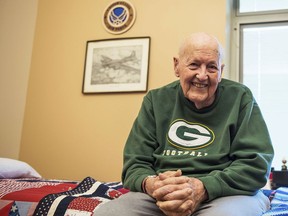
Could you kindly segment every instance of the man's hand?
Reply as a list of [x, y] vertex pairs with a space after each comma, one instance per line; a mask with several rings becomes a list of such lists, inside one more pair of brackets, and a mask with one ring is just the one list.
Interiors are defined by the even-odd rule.
[[148, 178], [146, 184], [146, 189], [149, 194], [156, 199], [156, 203], [159, 207], [166, 215], [173, 216], [186, 216], [191, 214], [196, 211], [201, 202], [205, 201], [208, 197], [205, 189], [203, 183], [199, 180], [195, 178], [190, 178], [182, 175], [181, 170], [175, 171], [169, 171], [158, 175], [157, 178]]
[[[170, 184], [163, 186], [153, 192], [153, 197], [156, 197], [157, 203], [156, 203], [159, 207], [165, 214], [170, 216], [183, 215], [189, 215], [196, 211], [200, 204], [208, 198], [207, 193], [203, 184], [201, 181], [195, 178], [191, 178], [183, 176], [180, 176], [187, 179], [186, 183], [176, 185], [176, 187]], [[174, 180], [176, 184], [177, 181]]]
[[152, 196], [153, 192], [164, 184], [160, 182], [168, 178], [173, 177], [178, 177], [182, 175], [181, 169], [176, 171], [167, 171], [163, 173], [160, 173], [159, 176], [155, 177], [149, 177], [143, 181], [145, 181], [145, 187], [146, 193]]

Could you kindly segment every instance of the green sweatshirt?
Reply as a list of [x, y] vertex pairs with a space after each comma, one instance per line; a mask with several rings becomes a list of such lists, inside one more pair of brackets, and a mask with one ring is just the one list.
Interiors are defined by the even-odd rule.
[[253, 195], [266, 184], [274, 153], [268, 131], [260, 110], [250, 90], [243, 85], [223, 78], [218, 87], [214, 103], [209, 107], [198, 110], [193, 103], [184, 97], [179, 81], [174, 82], [161, 88], [152, 90], [145, 96], [139, 113], [133, 125], [124, 149], [124, 163], [122, 175], [122, 179], [124, 186], [132, 191], [142, 191], [141, 184], [145, 177], [167, 171], [181, 169], [183, 175], [200, 179], [204, 184], [210, 200], [223, 196], [236, 195]]

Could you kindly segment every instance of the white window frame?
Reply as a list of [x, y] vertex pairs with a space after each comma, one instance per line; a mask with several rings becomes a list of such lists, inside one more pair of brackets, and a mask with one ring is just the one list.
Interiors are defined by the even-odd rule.
[[[241, 50], [241, 25], [250, 24], [266, 24], [280, 22], [288, 22], [288, 10], [280, 10], [257, 12], [243, 13], [239, 14], [238, 11], [239, 4], [239, 0], [227, 0], [228, 9], [226, 10], [231, 10], [230, 17], [230, 34], [229, 32], [230, 44], [228, 40], [226, 51], [227, 50], [231, 51], [230, 52], [226, 52], [226, 61], [227, 61], [226, 65], [229, 69], [229, 73], [228, 78], [229, 78], [238, 82], [242, 82], [241, 76], [242, 72], [241, 63], [242, 62], [241, 55], [242, 57]], [[227, 53], [230, 55], [227, 59]], [[229, 21], [228, 24], [229, 26]]]

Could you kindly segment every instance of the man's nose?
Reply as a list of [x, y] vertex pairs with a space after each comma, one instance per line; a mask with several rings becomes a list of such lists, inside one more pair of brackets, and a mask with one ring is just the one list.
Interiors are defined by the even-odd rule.
[[207, 77], [208, 79], [207, 70], [206, 66], [201, 66], [196, 76], [197, 79], [198, 77], [199, 81], [203, 81], [207, 79]]

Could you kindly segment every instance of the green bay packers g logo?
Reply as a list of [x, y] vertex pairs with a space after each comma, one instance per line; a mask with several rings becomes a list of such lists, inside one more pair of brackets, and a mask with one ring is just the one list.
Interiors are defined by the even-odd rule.
[[200, 124], [192, 123], [186, 121], [182, 119], [181, 119], [174, 121], [170, 126], [170, 127], [167, 138], [170, 144], [179, 148], [191, 150], [192, 149], [197, 149], [205, 147], [209, 145], [214, 141], [215, 137], [214, 132], [213, 134], [212, 130], [205, 126]]

